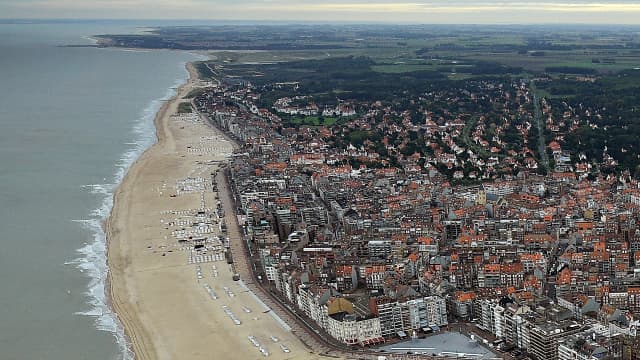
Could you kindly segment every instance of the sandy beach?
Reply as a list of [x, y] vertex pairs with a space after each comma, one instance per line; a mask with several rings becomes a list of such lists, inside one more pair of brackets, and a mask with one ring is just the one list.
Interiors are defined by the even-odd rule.
[[[282, 325], [238, 281], [233, 281], [231, 269], [221, 254], [223, 249], [217, 240], [220, 233], [215, 213], [217, 198], [211, 187], [211, 174], [217, 170], [217, 163], [231, 152], [232, 146], [219, 132], [193, 116], [175, 116], [178, 105], [194, 85], [195, 70], [188, 65], [192, 80], [179, 88], [177, 95], [162, 106], [155, 119], [158, 141], [135, 162], [114, 195], [114, 206], [105, 226], [108, 242], [108, 263], [110, 271], [108, 286], [112, 305], [124, 327], [137, 359], [259, 359], [265, 357], [247, 337], [251, 336], [275, 359], [307, 359], [317, 357], [288, 330]], [[190, 238], [207, 239], [204, 253], [194, 250]], [[280, 345], [284, 343], [290, 352], [285, 354]], [[240, 325], [235, 324], [232, 317], [240, 321]]]

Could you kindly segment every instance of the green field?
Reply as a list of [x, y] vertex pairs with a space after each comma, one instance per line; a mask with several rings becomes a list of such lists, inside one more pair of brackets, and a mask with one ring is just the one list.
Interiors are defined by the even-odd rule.
[[196, 88], [192, 90], [189, 93], [183, 97], [183, 99], [192, 99], [206, 92], [206, 89], [204, 88]]
[[[486, 52], [456, 53], [461, 58], [470, 60], [493, 61], [498, 62], [505, 65], [521, 67], [528, 71], [535, 72], [542, 72], [548, 67], [582, 67], [588, 69], [594, 69], [601, 73], [611, 73], [640, 66], [640, 54], [625, 53], [604, 55], [586, 53], [579, 51], [546, 51], [544, 56], [532, 56], [527, 54], [509, 53], [484, 53]], [[602, 60], [608, 57], [614, 61], [611, 63], [607, 63]], [[594, 59], [601, 62], [593, 62]]]
[[465, 80], [469, 79], [473, 77], [473, 75], [461, 73], [452, 73], [446, 76], [449, 78], [447, 79], [456, 81], [457, 80]]
[[311, 116], [301, 117], [292, 117], [289, 121], [293, 124], [299, 125], [320, 126], [330, 126], [335, 124], [339, 119], [335, 117]]
[[184, 113], [191, 113], [192, 111], [192, 107], [190, 102], [183, 102], [178, 105], [178, 109], [177, 112], [181, 114]]
[[370, 68], [374, 71], [384, 73], [407, 73], [416, 71], [429, 70], [436, 70], [435, 66], [428, 64], [386, 64], [384, 65], [375, 65]]
[[[377, 63], [371, 67], [374, 72], [389, 74], [402, 74], [420, 71], [438, 71], [452, 79], [469, 78], [455, 73], [468, 73], [464, 67], [477, 62], [497, 63], [535, 73], [545, 72], [546, 68], [582, 68], [595, 70], [600, 74], [609, 74], [640, 66], [640, 36], [628, 34], [609, 35], [605, 36], [595, 32], [586, 35], [578, 31], [557, 33], [538, 28], [531, 33], [521, 30], [499, 31], [492, 29], [459, 29], [453, 32], [443, 31], [433, 32], [398, 28], [386, 33], [376, 29], [359, 40], [355, 37], [358, 31], [351, 33], [352, 29], [341, 29], [336, 36], [345, 38], [344, 44], [337, 41], [309, 41], [312, 45], [345, 45], [339, 48], [288, 50], [209, 51], [217, 64], [225, 66], [241, 64], [259, 64], [278, 63], [314, 59], [319, 60], [352, 56], [364, 56], [372, 59]], [[261, 77], [262, 75], [244, 73], [248, 77]], [[534, 52], [543, 56], [532, 56]], [[553, 73], [563, 74], [562, 70]]]

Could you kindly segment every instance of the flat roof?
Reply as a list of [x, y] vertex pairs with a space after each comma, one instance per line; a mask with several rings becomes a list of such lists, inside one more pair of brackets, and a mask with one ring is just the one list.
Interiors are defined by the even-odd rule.
[[493, 352], [478, 342], [462, 334], [453, 332], [445, 332], [422, 339], [414, 339], [384, 346], [379, 348], [389, 352], [402, 353], [412, 352], [423, 353], [430, 355], [433, 354], [445, 356], [451, 356], [456, 357], [465, 355], [470, 358], [481, 359], [489, 359], [500, 358], [499, 354]]

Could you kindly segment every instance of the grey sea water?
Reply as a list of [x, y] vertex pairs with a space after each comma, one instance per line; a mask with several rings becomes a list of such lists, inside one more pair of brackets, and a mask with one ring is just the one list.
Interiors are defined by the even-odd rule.
[[197, 58], [192, 54], [164, 51], [129, 51], [110, 49], [59, 47], [68, 44], [91, 44], [88, 36], [105, 33], [130, 33], [147, 24], [103, 23], [0, 24], [0, 359], [127, 359], [131, 356], [126, 349], [122, 329], [106, 304], [103, 282], [107, 273], [104, 237], [100, 225], [110, 210], [112, 191], [122, 178], [128, 167], [155, 139], [153, 117], [163, 100], [173, 95], [175, 87], [188, 78], [184, 63]]

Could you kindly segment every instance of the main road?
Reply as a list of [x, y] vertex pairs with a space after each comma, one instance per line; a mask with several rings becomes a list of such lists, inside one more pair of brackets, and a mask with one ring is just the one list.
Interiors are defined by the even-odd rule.
[[[255, 266], [249, 253], [249, 244], [245, 242], [245, 238], [239, 225], [236, 213], [237, 205], [233, 197], [233, 192], [227, 176], [229, 171], [226, 167], [222, 167], [215, 176], [218, 198], [222, 204], [227, 232], [229, 246], [233, 256], [234, 267], [245, 285], [277, 316], [289, 326], [291, 330], [310, 350], [309, 358], [313, 358], [313, 353], [323, 357], [349, 359], [377, 360], [383, 358], [390, 360], [409, 359], [449, 359], [445, 357], [436, 357], [419, 354], [398, 354], [384, 353], [363, 349], [359, 351], [352, 350], [346, 345], [332, 338], [314, 322], [278, 296], [274, 294], [257, 279]], [[238, 148], [237, 142], [221, 129], [218, 130], [233, 144], [234, 149]], [[216, 127], [215, 123], [203, 114], [199, 113], [209, 125]]]
[[549, 159], [548, 155], [546, 151], [546, 142], [544, 134], [544, 130], [542, 118], [542, 113], [540, 105], [540, 99], [538, 98], [537, 91], [535, 84], [533, 80], [530, 81], [530, 88], [533, 95], [534, 115], [534, 119], [538, 132], [538, 147], [540, 161], [541, 161], [544, 168], [548, 173], [553, 169], [549, 169]]

